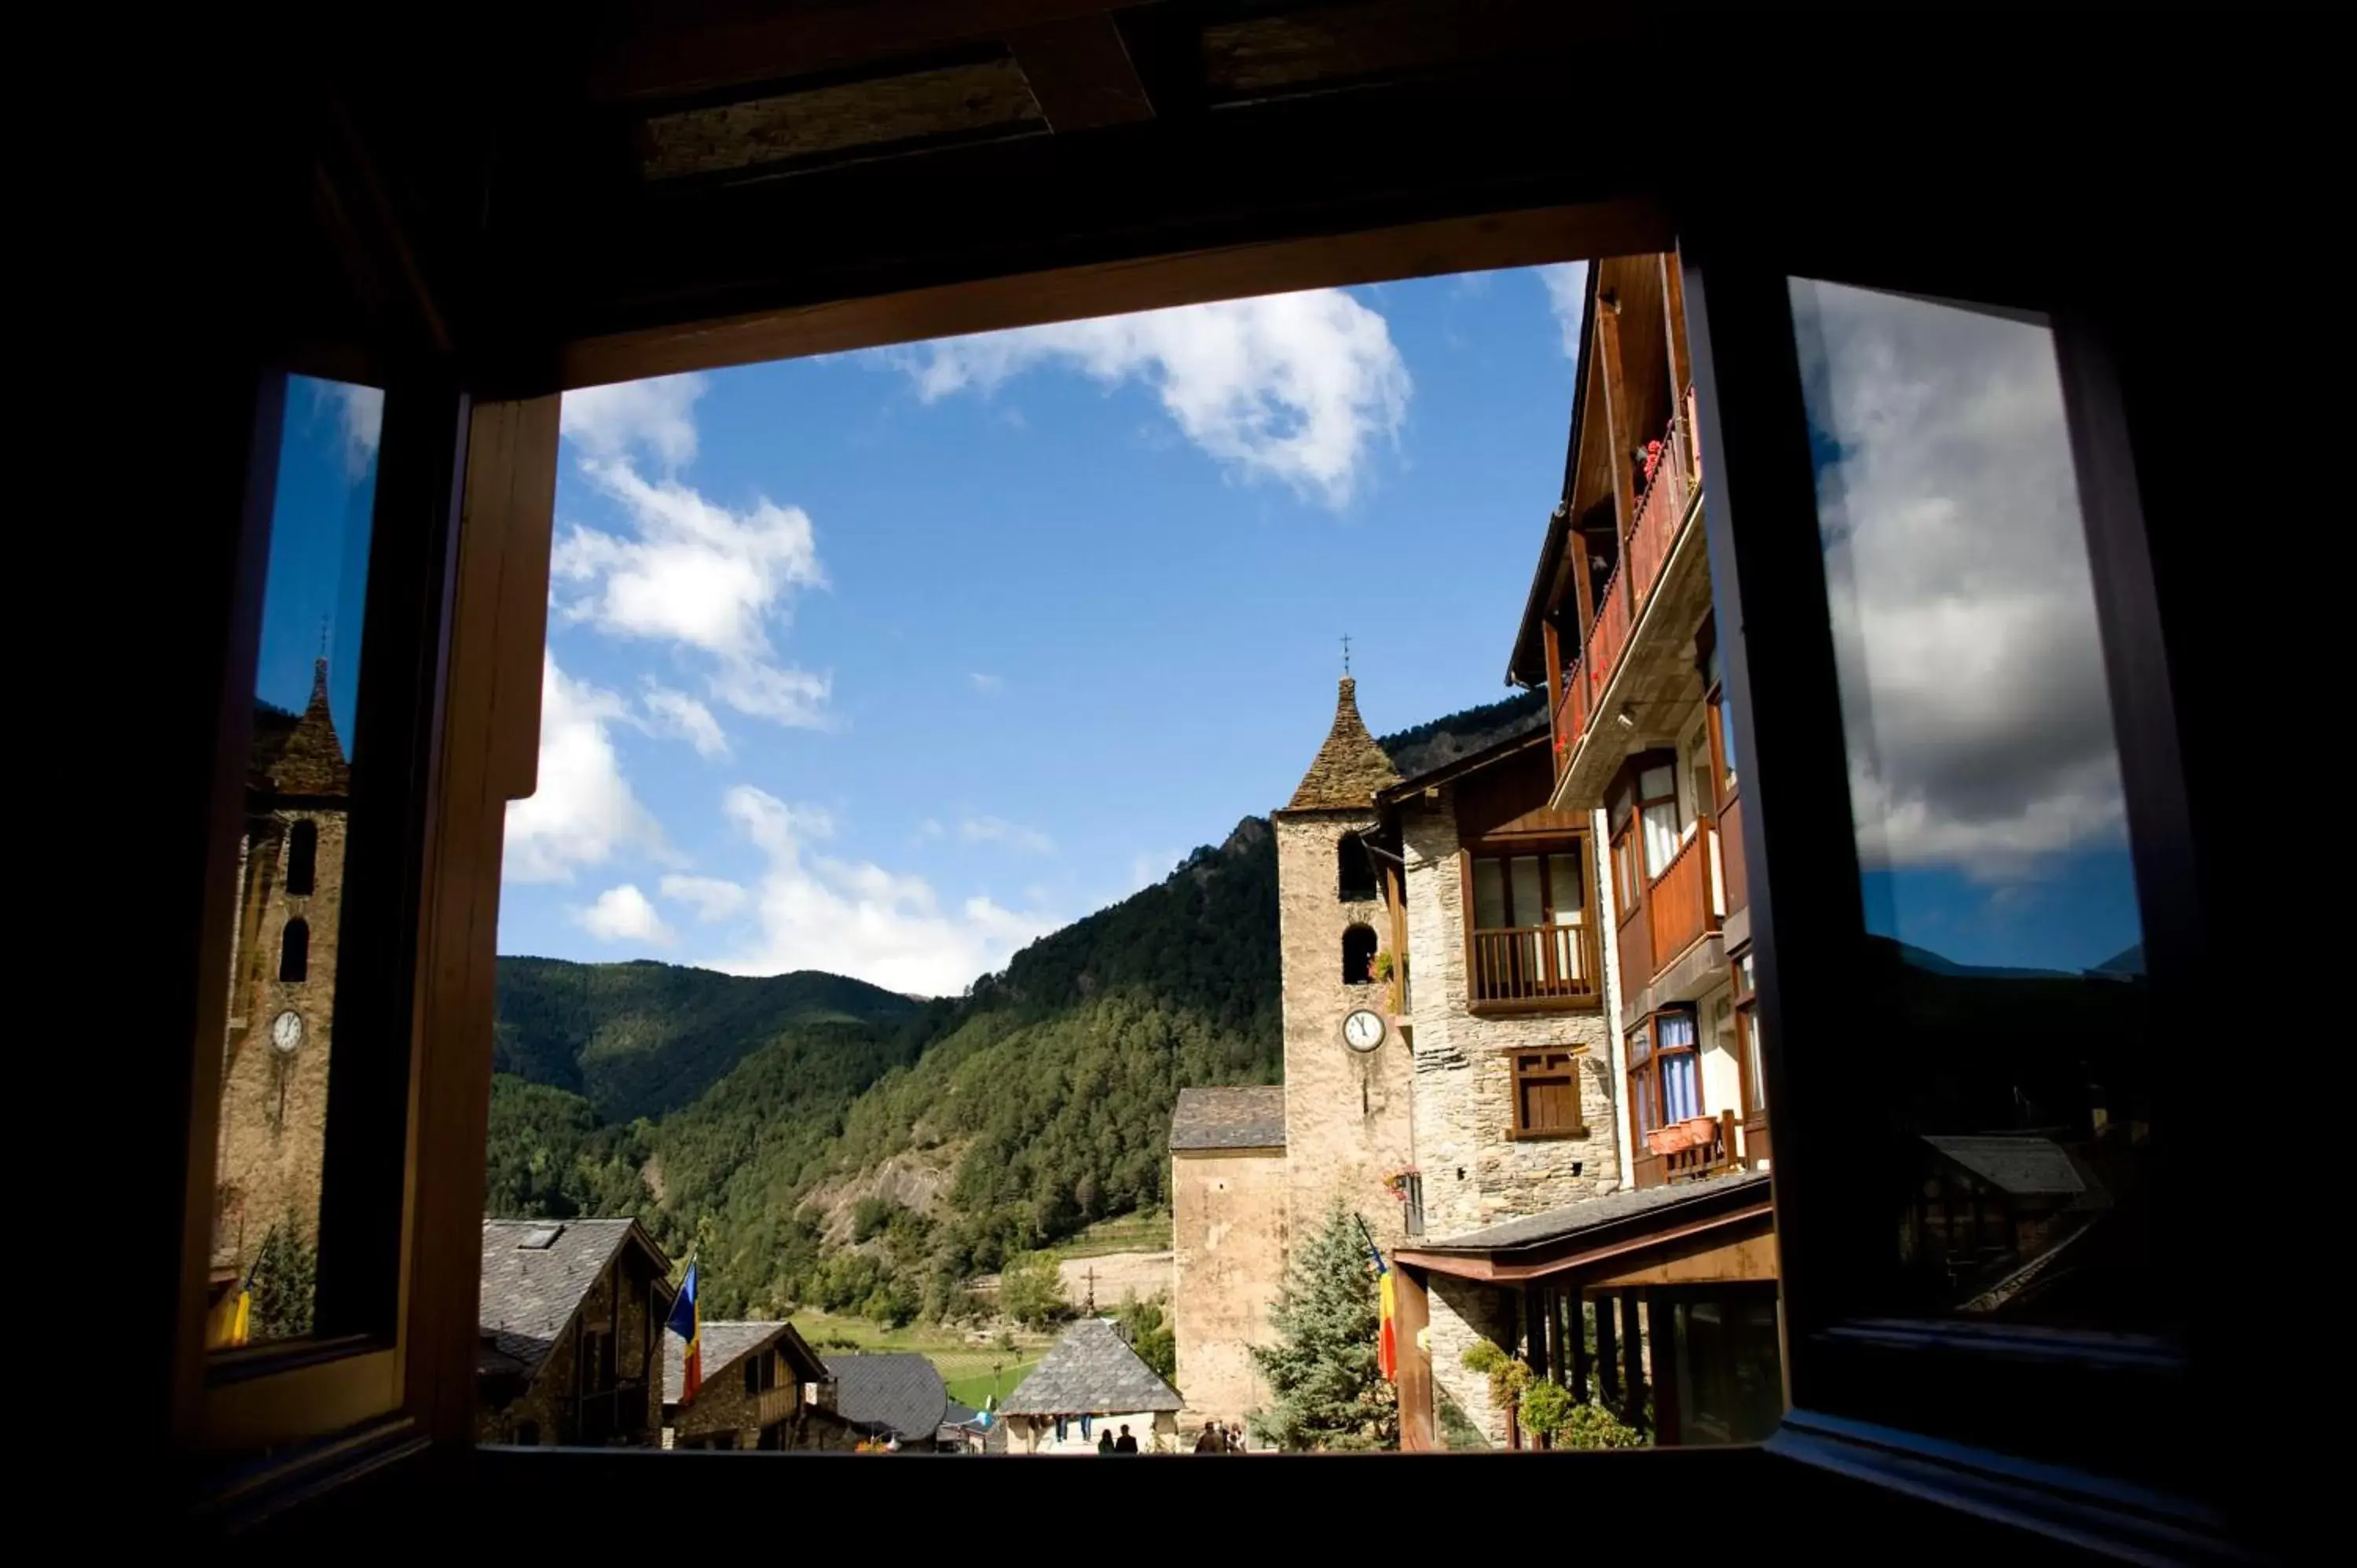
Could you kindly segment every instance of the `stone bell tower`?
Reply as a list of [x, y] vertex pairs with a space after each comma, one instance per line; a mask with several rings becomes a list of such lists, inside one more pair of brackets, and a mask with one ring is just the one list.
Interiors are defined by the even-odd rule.
[[[1383, 1189], [1384, 1177], [1412, 1163], [1409, 1045], [1387, 1015], [1389, 987], [1372, 981], [1372, 960], [1389, 948], [1390, 918], [1380, 891], [1379, 862], [1359, 842], [1378, 824], [1374, 796], [1400, 779], [1357, 712], [1354, 680], [1345, 675], [1329, 735], [1286, 807], [1272, 813], [1277, 846], [1289, 1230], [1297, 1238], [1310, 1234], [1334, 1199], [1361, 1216], [1386, 1247], [1399, 1240], [1402, 1208]], [[1361, 1008], [1383, 1020], [1378, 1039], [1346, 1040], [1345, 1020]]]

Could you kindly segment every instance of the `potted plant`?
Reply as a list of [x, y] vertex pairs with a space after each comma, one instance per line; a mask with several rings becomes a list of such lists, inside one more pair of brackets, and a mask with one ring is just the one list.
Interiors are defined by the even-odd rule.
[[1393, 979], [1397, 966], [1394, 954], [1388, 950], [1377, 952], [1371, 961], [1370, 971], [1372, 979], [1377, 983], [1389, 983]]

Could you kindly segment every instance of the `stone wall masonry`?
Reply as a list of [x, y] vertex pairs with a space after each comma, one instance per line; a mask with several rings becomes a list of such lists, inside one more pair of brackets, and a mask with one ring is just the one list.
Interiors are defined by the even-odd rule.
[[[233, 975], [222, 1084], [217, 1165], [219, 1213], [216, 1243], [219, 1262], [233, 1260], [242, 1277], [270, 1228], [291, 1210], [307, 1242], [316, 1239], [326, 1133], [346, 830], [343, 811], [285, 810], [255, 820], [247, 835], [240, 930], [254, 933]], [[290, 897], [280, 878], [285, 835], [300, 820], [314, 822], [317, 834], [313, 892]], [[300, 917], [308, 926], [307, 979], [283, 983], [278, 977], [283, 939], [288, 921]], [[274, 1049], [271, 1032], [277, 1016], [290, 1010], [304, 1021], [302, 1041], [291, 1054]]]
[[1235, 1422], [1266, 1402], [1266, 1387], [1250, 1356], [1250, 1347], [1272, 1341], [1269, 1311], [1279, 1295], [1286, 1262], [1288, 1176], [1283, 1150], [1184, 1152], [1174, 1154], [1171, 1184], [1173, 1206], [1172, 1303], [1177, 1366], [1173, 1382], [1188, 1402], [1189, 1425], [1213, 1418]]
[[1427, 1275], [1429, 1322], [1427, 1332], [1432, 1375], [1436, 1388], [1446, 1392], [1496, 1448], [1506, 1446], [1506, 1415], [1491, 1403], [1487, 1376], [1466, 1368], [1462, 1359], [1467, 1350], [1483, 1340], [1512, 1349], [1516, 1327], [1512, 1297], [1497, 1286], [1434, 1273]]
[[1409, 1050], [1397, 1029], [1373, 1053], [1355, 1053], [1342, 1042], [1342, 1020], [1354, 1007], [1386, 1011], [1387, 987], [1344, 982], [1341, 942], [1347, 926], [1361, 922], [1375, 929], [1379, 951], [1389, 949], [1389, 914], [1380, 899], [1343, 900], [1338, 897], [1337, 850], [1342, 833], [1373, 825], [1372, 813], [1277, 812], [1275, 823], [1277, 843], [1290, 1229], [1297, 1236], [1319, 1224], [1334, 1200], [1365, 1219], [1381, 1244], [1394, 1245], [1404, 1236], [1401, 1207], [1382, 1186], [1386, 1176], [1413, 1163]]
[[[1469, 1011], [1466, 972], [1464, 895], [1454, 808], [1446, 797], [1437, 803], [1418, 802], [1403, 815], [1413, 1008], [1415, 1162], [1421, 1172], [1426, 1236], [1437, 1239], [1557, 1208], [1617, 1188], [1622, 1166], [1615, 1135], [1617, 1103], [1609, 974], [1603, 1009], [1484, 1017]], [[1579, 1069], [1587, 1138], [1512, 1139], [1512, 1054], [1519, 1049], [1582, 1047]], [[1600, 857], [1591, 856], [1590, 875], [1600, 872]]]

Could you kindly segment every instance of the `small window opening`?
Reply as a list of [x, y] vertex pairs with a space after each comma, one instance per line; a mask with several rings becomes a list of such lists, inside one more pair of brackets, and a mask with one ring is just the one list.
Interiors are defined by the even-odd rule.
[[1378, 894], [1373, 861], [1359, 833], [1345, 833], [1338, 843], [1338, 897], [1345, 900], [1372, 899]]
[[307, 922], [299, 918], [288, 921], [284, 930], [278, 978], [283, 983], [304, 982], [307, 977], [308, 931]]
[[1373, 928], [1363, 923], [1352, 923], [1344, 932], [1342, 945], [1342, 965], [1343, 980], [1346, 984], [1361, 984], [1374, 981], [1373, 965], [1379, 940]]
[[285, 888], [287, 895], [296, 897], [309, 896], [314, 891], [317, 839], [317, 824], [309, 821], [299, 821], [293, 824], [288, 832]]

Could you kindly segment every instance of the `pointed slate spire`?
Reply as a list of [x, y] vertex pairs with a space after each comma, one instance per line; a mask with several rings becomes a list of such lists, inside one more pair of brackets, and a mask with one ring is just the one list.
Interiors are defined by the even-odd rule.
[[269, 787], [278, 794], [296, 796], [340, 796], [350, 794], [350, 772], [330, 714], [326, 658], [316, 660], [313, 690], [304, 713], [266, 771]]
[[1400, 775], [1367, 730], [1355, 703], [1355, 680], [1346, 675], [1340, 680], [1336, 714], [1330, 732], [1286, 809], [1289, 811], [1366, 809], [1377, 792], [1401, 781]]

